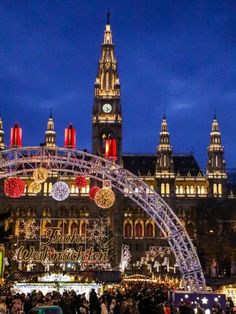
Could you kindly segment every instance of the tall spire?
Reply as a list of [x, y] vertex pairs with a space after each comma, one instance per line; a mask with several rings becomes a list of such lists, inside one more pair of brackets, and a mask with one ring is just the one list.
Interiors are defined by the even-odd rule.
[[5, 148], [4, 140], [4, 136], [3, 123], [2, 118], [0, 115], [0, 150], [6, 149]]
[[211, 126], [210, 139], [210, 144], [208, 147], [208, 158], [207, 169], [206, 173], [209, 184], [209, 195], [220, 196], [224, 193], [224, 184], [227, 177], [225, 166], [224, 152], [224, 148], [221, 142], [221, 134], [215, 112], [214, 114], [213, 121]]
[[50, 107], [50, 112], [49, 119], [47, 125], [47, 129], [45, 133], [45, 142], [46, 146], [51, 147], [55, 147], [56, 145], [56, 141], [55, 143], [56, 138], [56, 134], [54, 126], [54, 123], [52, 115], [52, 110]]
[[107, 16], [107, 20], [104, 33], [104, 39], [102, 45], [101, 56], [99, 60], [98, 70], [97, 75], [95, 82], [95, 97], [101, 98], [114, 97], [120, 97], [120, 85], [117, 67], [117, 61], [115, 56], [113, 40], [112, 39], [112, 34], [110, 22], [110, 13], [108, 10]]
[[160, 138], [160, 142], [157, 148], [157, 153], [156, 172], [157, 190], [161, 195], [165, 197], [166, 196], [173, 195], [174, 193], [174, 179], [175, 177], [173, 163], [172, 148], [170, 142], [170, 135], [168, 131], [168, 127], [167, 120], [165, 115], [164, 113], [161, 125]]
[[167, 120], [165, 115], [164, 113], [161, 125], [160, 138], [160, 143], [158, 147], [158, 151], [172, 151], [172, 148], [170, 144], [170, 135], [168, 131], [168, 127]]

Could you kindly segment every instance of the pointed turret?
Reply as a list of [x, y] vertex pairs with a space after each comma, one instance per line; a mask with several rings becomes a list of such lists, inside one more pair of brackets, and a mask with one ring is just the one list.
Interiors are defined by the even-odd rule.
[[54, 126], [54, 120], [53, 122], [52, 112], [50, 112], [49, 120], [48, 121], [47, 125], [47, 129], [45, 133], [45, 143], [47, 147], [55, 147], [56, 145], [56, 134]]
[[108, 140], [112, 140], [112, 151], [116, 152], [117, 156], [117, 162], [121, 163], [122, 137], [122, 119], [120, 97], [120, 83], [118, 73], [117, 64], [110, 22], [110, 14], [108, 11], [103, 41], [101, 49], [101, 55], [98, 64], [98, 69], [94, 87], [95, 91], [94, 94], [93, 117], [92, 116], [93, 130], [92, 149], [93, 153], [105, 157], [107, 156], [107, 151], [106, 149]]
[[170, 135], [168, 131], [168, 126], [166, 118], [164, 114], [161, 125], [160, 138], [160, 143], [157, 148], [157, 156], [156, 173], [157, 187], [157, 191], [163, 196], [169, 196], [174, 193], [174, 179], [175, 177], [174, 172], [172, 152], [172, 148], [170, 144]]
[[4, 150], [5, 148], [4, 137], [3, 122], [1, 116], [0, 117], [0, 150]]
[[206, 173], [209, 187], [209, 196], [221, 196], [225, 194], [225, 183], [227, 176], [225, 168], [224, 149], [221, 142], [221, 134], [218, 123], [215, 113], [214, 116], [211, 128], [210, 137], [210, 144], [208, 147], [208, 158], [207, 169]]

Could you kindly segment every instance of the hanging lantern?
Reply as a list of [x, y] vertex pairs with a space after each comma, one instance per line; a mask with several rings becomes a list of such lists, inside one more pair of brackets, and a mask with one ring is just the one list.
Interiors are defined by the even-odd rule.
[[25, 188], [25, 183], [22, 179], [15, 177], [13, 177], [6, 180], [5, 179], [4, 186], [4, 191], [6, 195], [12, 198], [16, 198], [21, 197], [24, 192]]
[[110, 189], [106, 188], [101, 188], [95, 195], [95, 202], [97, 206], [105, 209], [110, 207], [114, 204], [115, 200], [115, 196], [114, 192]]
[[34, 181], [29, 185], [28, 192], [29, 193], [31, 193], [36, 194], [40, 192], [42, 188], [41, 183]]
[[48, 169], [42, 167], [38, 167], [40, 168], [35, 169], [33, 173], [33, 178], [35, 182], [42, 183], [46, 181], [48, 177], [48, 171], [49, 173]]
[[92, 186], [89, 191], [89, 195], [90, 199], [94, 200], [95, 198], [96, 193], [101, 189], [97, 186]]
[[87, 181], [85, 177], [83, 176], [77, 176], [75, 179], [75, 183], [78, 188], [81, 188], [86, 187], [87, 183]]
[[69, 186], [65, 183], [61, 181], [57, 181], [52, 187], [52, 189], [51, 194], [54, 199], [58, 201], [62, 201], [69, 197], [69, 193], [70, 195], [70, 190]]

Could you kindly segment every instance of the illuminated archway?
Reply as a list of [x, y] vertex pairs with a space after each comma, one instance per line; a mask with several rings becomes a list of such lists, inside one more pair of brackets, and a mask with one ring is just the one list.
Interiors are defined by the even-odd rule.
[[205, 289], [205, 281], [201, 266], [194, 246], [185, 229], [176, 215], [166, 202], [155, 192], [149, 193], [150, 188], [140, 179], [128, 171], [110, 161], [86, 152], [57, 147], [53, 148], [41, 147], [25, 147], [23, 148], [14, 148], [0, 152], [0, 179], [3, 178], [20, 174], [33, 172], [35, 168], [40, 166], [48, 168], [54, 171], [72, 173], [75, 175], [84, 175], [102, 182], [105, 179], [111, 180], [112, 187], [131, 199], [146, 212], [148, 216], [154, 220], [167, 240], [174, 254], [180, 270], [186, 288], [192, 291], [200, 291]]

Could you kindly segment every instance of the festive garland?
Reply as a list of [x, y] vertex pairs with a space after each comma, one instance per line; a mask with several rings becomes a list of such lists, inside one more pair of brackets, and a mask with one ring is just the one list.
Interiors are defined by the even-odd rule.
[[21, 197], [24, 192], [25, 188], [25, 182], [21, 179], [16, 177], [12, 177], [4, 181], [4, 191], [6, 195], [12, 198], [16, 198]]
[[42, 188], [42, 187], [41, 183], [34, 181], [32, 182], [31, 182], [28, 189], [28, 193], [32, 193], [36, 194], [40, 192]]
[[98, 207], [103, 208], [105, 209], [110, 207], [114, 204], [115, 200], [115, 196], [114, 192], [110, 189], [106, 188], [101, 188], [95, 195], [95, 202]]
[[46, 181], [48, 177], [48, 171], [49, 173], [48, 169], [41, 167], [36, 169], [35, 169], [33, 173], [33, 178], [35, 182], [42, 183]]
[[70, 195], [70, 190], [69, 186], [65, 183], [61, 181], [57, 181], [52, 187], [51, 195], [54, 199], [58, 201], [62, 201], [69, 197], [69, 193]]
[[77, 176], [75, 179], [75, 183], [78, 188], [81, 188], [86, 187], [87, 183], [87, 181], [85, 177], [83, 176]]
[[101, 189], [97, 186], [92, 186], [89, 191], [89, 198], [93, 200], [95, 199], [96, 193]]

